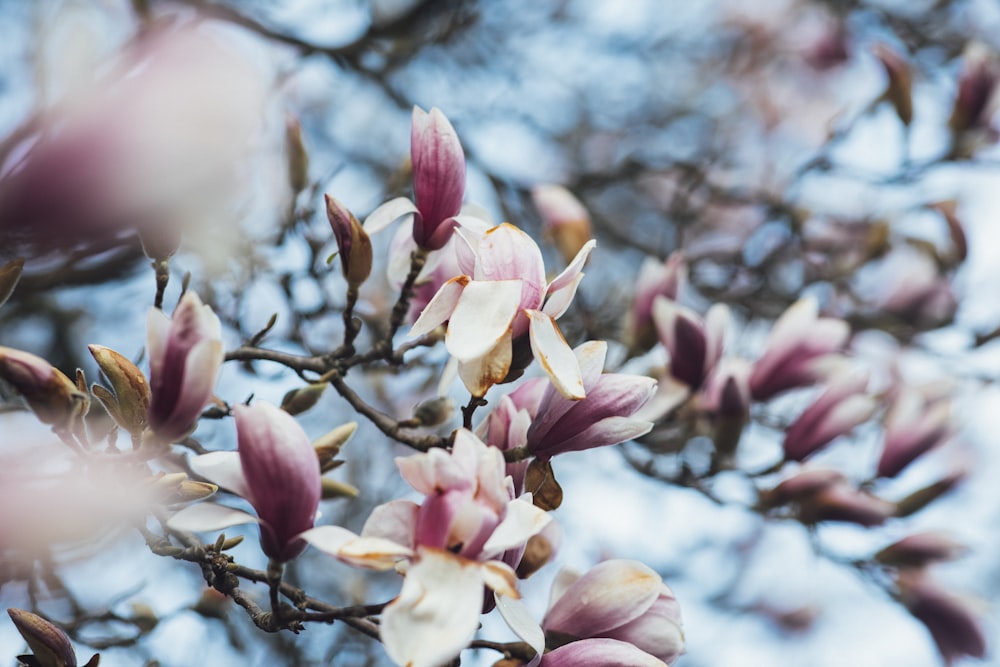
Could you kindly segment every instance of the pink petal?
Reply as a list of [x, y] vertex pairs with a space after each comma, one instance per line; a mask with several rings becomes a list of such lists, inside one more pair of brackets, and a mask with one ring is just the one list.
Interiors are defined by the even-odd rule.
[[479, 563], [460, 558], [444, 551], [425, 549], [420, 552], [419, 559], [408, 571], [400, 594], [383, 612], [380, 633], [389, 657], [399, 665], [410, 667], [438, 667], [453, 660], [471, 641], [478, 627], [483, 598], [483, 576]]
[[534, 310], [524, 311], [530, 319], [530, 342], [534, 355], [553, 384], [564, 397], [573, 400], [581, 400], [586, 396], [581, 373], [577, 360], [552, 318], [542, 312]]
[[544, 655], [540, 667], [666, 667], [665, 663], [628, 643], [612, 639], [586, 639], [581, 641], [573, 642]]
[[528, 539], [542, 531], [552, 520], [548, 513], [534, 506], [531, 501], [531, 494], [525, 494], [509, 502], [506, 515], [502, 521], [496, 528], [484, 546], [482, 552], [482, 558], [489, 558], [500, 554], [509, 549], [519, 547], [526, 543]]
[[548, 631], [557, 631], [576, 637], [594, 637], [632, 621], [647, 611], [659, 595], [663, 584], [659, 575], [647, 566], [637, 561], [615, 559], [600, 563], [571, 585], [547, 613], [542, 625]]
[[508, 596], [494, 595], [497, 608], [509, 628], [522, 640], [531, 646], [539, 656], [544, 652], [545, 644], [544, 634], [539, 624], [533, 617], [525, 605], [519, 600]]
[[439, 290], [424, 309], [412, 327], [408, 335], [412, 337], [423, 335], [432, 331], [451, 318], [457, 306], [464, 291], [470, 282], [468, 276], [458, 276], [447, 281]]
[[415, 546], [414, 537], [419, 506], [411, 501], [401, 500], [394, 500], [376, 507], [369, 516], [364, 525], [361, 533], [361, 537], [374, 537], [387, 539], [401, 545], [411, 548]]

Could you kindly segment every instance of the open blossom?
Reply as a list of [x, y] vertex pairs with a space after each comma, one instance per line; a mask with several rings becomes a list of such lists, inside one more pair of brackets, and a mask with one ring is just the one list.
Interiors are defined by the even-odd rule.
[[849, 326], [842, 320], [818, 317], [818, 304], [813, 298], [804, 298], [792, 305], [775, 321], [763, 354], [755, 363], [750, 378], [750, 386], [753, 397], [758, 400], [766, 400], [786, 390], [810, 385], [823, 377], [825, 369], [824, 363], [841, 351], [850, 336]]
[[657, 337], [653, 319], [653, 306], [656, 299], [661, 296], [672, 301], [676, 302], [687, 279], [687, 266], [683, 255], [679, 251], [672, 253], [664, 263], [652, 257], [646, 257], [641, 266], [635, 285], [634, 296], [629, 315], [628, 328], [632, 347], [641, 350], [648, 349], [654, 345]]
[[868, 381], [867, 373], [844, 374], [832, 380], [823, 392], [787, 429], [783, 445], [786, 459], [800, 461], [873, 416], [878, 406], [871, 397], [864, 394]]
[[505, 551], [523, 546], [530, 537], [540, 532], [551, 520], [546, 513], [532, 505], [530, 493], [515, 499], [513, 484], [505, 472], [502, 452], [485, 444], [467, 430], [457, 431], [451, 453], [440, 449], [396, 460], [402, 476], [426, 498], [419, 504], [401, 499], [376, 507], [358, 536], [338, 526], [319, 526], [302, 536], [316, 547], [350, 564], [371, 569], [397, 569], [406, 572], [401, 594], [387, 606], [382, 616], [381, 637], [389, 655], [397, 664], [409, 667], [436, 667], [454, 658], [471, 640], [479, 624], [484, 584], [503, 596], [518, 598], [515, 572], [500, 559]]
[[504, 223], [487, 231], [474, 245], [459, 251], [459, 262], [465, 273], [446, 282], [427, 306], [411, 330], [411, 336], [427, 333], [447, 321], [446, 349], [459, 361], [459, 374], [472, 395], [482, 397], [492, 385], [502, 381], [511, 369], [514, 341], [527, 333], [532, 351], [555, 386], [566, 397], [579, 400], [586, 395], [577, 361], [554, 321], [569, 308], [582, 275], [582, 267], [596, 243], [589, 241], [566, 269], [546, 285], [544, 266], [539, 248], [527, 234], [512, 225]]
[[887, 413], [884, 422], [885, 429], [883, 451], [878, 464], [877, 473], [879, 477], [894, 477], [913, 461], [949, 437], [952, 432], [950, 417], [950, 401], [943, 398], [931, 400], [918, 389], [902, 387]]
[[365, 229], [371, 234], [403, 216], [413, 216], [412, 236], [418, 247], [425, 250], [438, 250], [446, 244], [461, 221], [460, 214], [465, 188], [465, 160], [462, 148], [454, 128], [439, 109], [433, 107], [429, 113], [414, 106], [411, 130], [411, 157], [414, 187], [414, 201], [402, 197], [387, 202], [374, 211], [365, 222]]
[[313, 526], [321, 494], [320, 468], [316, 453], [307, 436], [292, 416], [270, 404], [256, 403], [250, 406], [235, 406], [233, 410], [237, 427], [238, 452], [214, 452], [194, 458], [191, 463], [193, 469], [204, 477], [248, 500], [256, 512], [257, 518], [238, 510], [211, 504], [193, 505], [174, 515], [169, 522], [172, 527], [198, 531], [217, 530], [234, 525], [251, 522], [260, 524], [262, 550], [272, 559], [282, 562], [296, 558], [306, 546], [300, 535]]
[[657, 297], [653, 304], [653, 316], [660, 339], [670, 356], [670, 374], [693, 389], [698, 389], [721, 358], [723, 350], [725, 333], [729, 319], [728, 308], [722, 304], [712, 306], [704, 319], [692, 311], [665, 297]]
[[158, 440], [171, 442], [182, 438], [192, 431], [204, 407], [212, 397], [216, 378], [223, 360], [223, 349], [221, 339], [221, 323], [209, 306], [203, 304], [196, 294], [188, 291], [180, 300], [171, 319], [157, 309], [150, 309], [147, 320], [148, 349], [150, 368], [150, 388], [151, 396], [149, 424]]

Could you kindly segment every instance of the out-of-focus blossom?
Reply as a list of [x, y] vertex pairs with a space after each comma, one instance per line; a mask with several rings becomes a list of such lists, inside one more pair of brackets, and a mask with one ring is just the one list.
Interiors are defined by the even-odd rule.
[[882, 549], [874, 555], [874, 559], [880, 563], [897, 567], [922, 567], [934, 562], [953, 560], [967, 552], [968, 548], [948, 535], [940, 532], [923, 532], [910, 535]]
[[844, 435], [873, 416], [877, 408], [876, 400], [864, 394], [868, 381], [867, 373], [852, 373], [835, 377], [823, 392], [787, 429], [783, 445], [786, 459], [800, 461], [823, 447], [839, 436]]
[[465, 274], [447, 281], [427, 306], [411, 329], [410, 336], [426, 334], [447, 321], [446, 348], [459, 361], [459, 373], [468, 390], [475, 396], [482, 397], [492, 385], [505, 379], [511, 369], [514, 341], [527, 333], [533, 354], [558, 390], [570, 399], [583, 399], [585, 392], [577, 361], [554, 321], [569, 308], [583, 274], [582, 267], [595, 244], [589, 241], [566, 269], [546, 285], [544, 266], [539, 248], [527, 234], [510, 224], [504, 223], [487, 231], [474, 247], [468, 246], [457, 255]]
[[898, 582], [900, 598], [908, 610], [927, 628], [946, 663], [950, 665], [956, 660], [964, 656], [983, 658], [986, 653], [986, 637], [972, 603], [951, 593], [930, 578], [926, 571], [909, 569], [901, 572]]
[[646, 257], [640, 269], [636, 282], [634, 296], [629, 315], [628, 326], [628, 334], [632, 347], [637, 350], [647, 350], [655, 344], [657, 337], [653, 319], [653, 303], [660, 296], [676, 302], [687, 278], [687, 266], [683, 255], [679, 252], [673, 252], [664, 263], [652, 257]]
[[699, 406], [703, 411], [724, 417], [739, 417], [748, 415], [751, 398], [750, 385], [751, 363], [741, 358], [733, 357], [723, 359], [717, 364], [709, 375], [699, 396]]
[[660, 339], [670, 356], [670, 374], [694, 390], [699, 388], [722, 356], [725, 334], [729, 319], [728, 308], [722, 304], [712, 305], [704, 320], [694, 312], [661, 295], [654, 300], [652, 314]]
[[158, 440], [172, 442], [184, 437], [193, 430], [202, 410], [212, 396], [217, 375], [223, 360], [220, 322], [209, 306], [203, 304], [196, 294], [187, 291], [178, 304], [171, 319], [158, 310], [151, 308], [148, 313], [147, 326], [151, 397], [149, 424]]
[[352, 213], [337, 200], [325, 194], [327, 215], [338, 245], [343, 275], [349, 286], [356, 289], [369, 277], [372, 268], [373, 254], [370, 238], [360, 223]]
[[957, 310], [958, 304], [949, 279], [941, 273], [935, 261], [925, 253], [903, 248], [886, 257], [878, 268], [876, 281], [882, 286], [874, 304], [876, 308], [894, 315], [910, 325], [922, 330], [938, 328], [951, 322]]
[[665, 667], [666, 663], [629, 643], [612, 639], [587, 639], [565, 645], [544, 655], [540, 663], [541, 667]]
[[808, 525], [828, 521], [838, 521], [868, 526], [879, 525], [896, 515], [897, 506], [855, 486], [839, 471], [822, 468], [806, 468], [783, 481], [772, 489], [760, 493], [761, 508], [769, 509], [785, 505], [793, 505], [799, 520]]
[[44, 423], [52, 425], [54, 429], [65, 429], [71, 427], [74, 422], [86, 412], [88, 405], [88, 396], [78, 389], [75, 383], [63, 373], [52, 366], [42, 358], [28, 352], [0, 346], [0, 377], [12, 385], [18, 392], [22, 394], [37, 417]]
[[959, 135], [968, 132], [978, 132], [991, 141], [996, 141], [997, 131], [992, 125], [992, 118], [996, 110], [996, 95], [997, 85], [1000, 80], [1000, 63], [982, 42], [970, 45], [965, 55], [962, 70], [959, 76], [955, 100], [948, 125], [958, 140]]
[[671, 590], [654, 571], [640, 562], [625, 560], [609, 560], [598, 565], [579, 578], [566, 572], [561, 573], [554, 586], [550, 608], [542, 623], [549, 644], [558, 646], [584, 639], [605, 638], [626, 642], [668, 664], [672, 664], [686, 650], [679, 605]]
[[952, 432], [950, 417], [950, 401], [945, 398], [930, 399], [918, 389], [902, 386], [885, 416], [884, 425], [885, 429], [883, 451], [877, 467], [877, 475], [881, 477], [894, 477], [913, 461], [949, 437]]
[[569, 263], [592, 237], [589, 213], [579, 200], [567, 189], [558, 185], [539, 185], [531, 189], [532, 199], [541, 216], [546, 237], [554, 242], [565, 262]]
[[89, 345], [88, 349], [114, 390], [113, 395], [100, 391], [101, 387], [95, 386], [94, 393], [102, 402], [113, 418], [123, 429], [136, 436], [140, 435], [147, 426], [150, 401], [150, 388], [145, 376], [134, 364], [118, 352], [100, 345]]
[[175, 19], [150, 24], [111, 62], [94, 62], [87, 73], [101, 72], [24, 127], [29, 128], [0, 163], [0, 246], [24, 248], [25, 253], [40, 254], [85, 243], [109, 240], [127, 228], [138, 229], [148, 255], [161, 260], [176, 251], [182, 228], [195, 228], [195, 222], [225, 216], [232, 196], [246, 181], [237, 177], [255, 162], [247, 159], [261, 134], [268, 89], [266, 78], [228, 42], [226, 35], [197, 19]]
[[804, 57], [807, 63], [815, 69], [823, 71], [831, 69], [845, 63], [850, 58], [849, 47], [849, 37], [847, 29], [843, 22], [839, 21], [826, 27], [805, 52]]
[[365, 227], [371, 234], [403, 216], [413, 216], [412, 236], [417, 246], [424, 250], [439, 250], [447, 243], [461, 222], [460, 214], [465, 187], [465, 158], [459, 139], [449, 121], [439, 109], [433, 107], [429, 113], [414, 106], [411, 129], [411, 157], [414, 187], [414, 201], [402, 197], [387, 202], [373, 211], [365, 222]]
[[750, 387], [753, 398], [757, 400], [766, 400], [786, 390], [809, 385], [821, 379], [827, 369], [824, 363], [837, 356], [849, 339], [850, 329], [846, 322], [835, 319], [818, 317], [818, 304], [812, 297], [800, 300], [787, 309], [774, 323], [763, 354], [755, 363], [750, 378]]
[[912, 92], [912, 72], [909, 64], [898, 52], [883, 44], [876, 44], [873, 52], [880, 62], [888, 77], [887, 87], [884, 96], [892, 105], [902, 123], [907, 126], [912, 122], [913, 115]]
[[[32, 656], [21, 656], [17, 658], [27, 664], [43, 667], [78, 667], [76, 655], [66, 634], [52, 623], [38, 615], [21, 609], [9, 608], [7, 612], [18, 631], [27, 643], [33, 654]], [[100, 658], [96, 654], [84, 667], [97, 667]]]
[[500, 559], [506, 551], [519, 548], [548, 524], [551, 517], [532, 505], [530, 493], [517, 499], [500, 450], [486, 445], [467, 430], [457, 431], [452, 451], [436, 450], [396, 460], [403, 478], [426, 499], [420, 504], [399, 500], [376, 507], [358, 536], [338, 526], [320, 526], [302, 535], [314, 546], [349, 564], [376, 570], [399, 569], [406, 574], [400, 595], [385, 608], [380, 633], [388, 654], [397, 664], [409, 667], [435, 667], [454, 658], [474, 636], [483, 604], [483, 584], [505, 597], [519, 598], [514, 570]]
[[169, 521], [171, 527], [196, 531], [210, 531], [250, 522], [259, 523], [264, 554], [279, 562], [291, 560], [298, 556], [307, 545], [300, 535], [313, 526], [321, 494], [320, 468], [317, 455], [306, 434], [292, 416], [270, 404], [256, 403], [250, 406], [234, 406], [233, 411], [236, 421], [238, 452], [214, 452], [196, 457], [191, 461], [192, 468], [202, 476], [248, 500], [256, 512], [257, 517], [235, 509], [212, 504], [193, 505], [175, 514]]
[[[477, 430], [477, 434], [489, 445], [505, 451], [527, 445], [528, 430], [539, 409], [543, 397], [552, 385], [544, 378], [534, 378], [522, 383], [517, 389], [502, 397]], [[506, 471], [512, 478], [515, 490], [519, 495], [523, 488], [525, 473], [529, 460], [507, 463]]]
[[940, 213], [944, 217], [952, 244], [953, 251], [947, 257], [954, 266], [965, 261], [968, 255], [968, 241], [964, 226], [957, 214], [958, 202], [953, 199], [931, 203], [928, 207]]
[[654, 425], [650, 422], [633, 418], [633, 414], [649, 400], [656, 388], [656, 380], [642, 376], [612, 373], [602, 374], [607, 351], [607, 343], [600, 341], [590, 341], [579, 346], [574, 350], [582, 375], [586, 398], [576, 401], [566, 398], [551, 384], [547, 387], [526, 433], [526, 445], [537, 458], [544, 460], [561, 453], [617, 444], [648, 433]]

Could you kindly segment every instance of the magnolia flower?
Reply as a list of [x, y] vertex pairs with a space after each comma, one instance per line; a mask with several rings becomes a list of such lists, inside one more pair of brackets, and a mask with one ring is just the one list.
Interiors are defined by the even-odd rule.
[[468, 246], [459, 251], [459, 262], [466, 274], [447, 281], [423, 311], [411, 330], [410, 336], [426, 334], [447, 321], [446, 348], [459, 362], [459, 373], [468, 390], [475, 396], [482, 397], [492, 385], [504, 380], [511, 368], [514, 341], [528, 332], [532, 351], [555, 386], [566, 398], [582, 399], [585, 395], [580, 369], [575, 358], [555, 322], [569, 307], [582, 276], [582, 267], [596, 242], [588, 242], [564, 271], [547, 284], [540, 249], [529, 236], [512, 225], [504, 223], [487, 231], [474, 247]]
[[534, 416], [525, 434], [525, 444], [538, 459], [546, 460], [557, 454], [616, 444], [644, 435], [652, 429], [653, 423], [631, 417], [650, 399], [656, 388], [656, 381], [648, 377], [614, 373], [602, 374], [607, 351], [607, 343], [603, 341], [590, 341], [579, 346], [574, 350], [581, 372], [586, 398], [579, 401], [570, 400], [559, 393], [554, 385], [550, 384], [542, 396]]
[[665, 297], [656, 297], [653, 306], [653, 316], [660, 339], [670, 356], [670, 374], [693, 389], [698, 389], [722, 356], [725, 332], [729, 321], [728, 308], [722, 304], [712, 305], [704, 320], [692, 311]]
[[419, 248], [426, 250], [438, 250], [446, 244], [461, 221], [460, 216], [465, 187], [465, 160], [463, 151], [455, 130], [441, 111], [433, 107], [429, 113], [415, 106], [412, 115], [411, 138], [411, 158], [414, 186], [414, 202], [404, 197], [387, 202], [374, 211], [365, 222], [365, 228], [371, 234], [403, 216], [413, 216], [413, 238]]
[[661, 296], [672, 301], [676, 302], [687, 277], [687, 266], [683, 255], [679, 252], [673, 252], [664, 263], [652, 257], [645, 258], [639, 272], [634, 290], [634, 296], [629, 315], [628, 328], [632, 347], [639, 349], [648, 349], [656, 343], [656, 332], [653, 319], [653, 306], [656, 299]]
[[256, 512], [257, 517], [235, 509], [212, 504], [193, 505], [175, 514], [168, 523], [173, 528], [197, 531], [219, 530], [230, 526], [253, 522], [260, 525], [262, 550], [273, 560], [285, 562], [298, 556], [306, 546], [301, 534], [313, 526], [321, 494], [320, 468], [316, 453], [306, 434], [292, 416], [270, 404], [256, 403], [250, 406], [239, 405], [233, 408], [238, 438], [238, 452], [214, 452], [193, 458], [190, 465], [198, 474], [248, 500]]
[[898, 583], [900, 599], [910, 612], [927, 628], [945, 661], [949, 665], [962, 656], [982, 658], [986, 655], [986, 636], [970, 601], [950, 593], [929, 577], [924, 570], [909, 569], [901, 573]]
[[151, 400], [150, 405], [149, 424], [158, 440], [172, 442], [184, 437], [193, 430], [202, 410], [212, 396], [216, 377], [223, 361], [220, 321], [209, 306], [203, 304], [194, 292], [186, 292], [176, 307], [172, 318], [167, 318], [159, 309], [151, 308], [148, 313], [147, 321]]
[[512, 479], [505, 475], [503, 455], [498, 449], [486, 445], [467, 430], [457, 431], [451, 452], [439, 449], [395, 460], [403, 478], [426, 497], [421, 504], [399, 500], [376, 507], [358, 536], [337, 526], [320, 526], [302, 535], [314, 546], [352, 565], [376, 570], [397, 569], [406, 573], [400, 595], [384, 609], [380, 633], [389, 656], [398, 664], [410, 667], [436, 667], [454, 658], [474, 636], [483, 604], [483, 584], [502, 596], [518, 598], [515, 571], [500, 559], [506, 550], [521, 547], [551, 521], [549, 515], [532, 505], [530, 493], [515, 499]]
[[871, 397], [864, 394], [868, 381], [867, 374], [845, 374], [833, 380], [825, 390], [787, 429], [783, 444], [786, 460], [800, 461], [867, 420], [876, 412], [877, 404]]
[[877, 473], [878, 477], [894, 477], [914, 460], [945, 440], [952, 432], [950, 420], [950, 402], [946, 399], [930, 400], [918, 390], [908, 387], [902, 387], [884, 418], [885, 429], [883, 451], [878, 464]]
[[751, 400], [750, 379], [752, 368], [749, 362], [740, 358], [723, 358], [714, 368], [707, 378], [699, 396], [699, 407], [706, 412], [723, 417], [744, 417], [748, 412]]
[[88, 405], [87, 395], [80, 391], [71, 379], [37, 355], [7, 347], [0, 346], [0, 378], [8, 382], [23, 395], [37, 418], [56, 429], [70, 428], [75, 420], [86, 412]]
[[355, 216], [337, 200], [325, 194], [327, 215], [338, 246], [343, 276], [351, 287], [356, 288], [368, 278], [372, 267], [372, 246], [369, 236]]
[[842, 349], [851, 334], [846, 322], [833, 318], [818, 318], [818, 304], [813, 298], [804, 298], [792, 305], [775, 321], [763, 354], [754, 365], [750, 378], [750, 386], [753, 397], [758, 400], [766, 400], [786, 390], [809, 385], [822, 378], [825, 369], [823, 364]]
[[589, 213], [580, 201], [567, 189], [558, 185], [538, 185], [531, 189], [532, 200], [542, 219], [544, 232], [547, 239], [554, 241], [565, 262], [569, 263], [592, 237]]
[[666, 663], [629, 643], [612, 639], [587, 639], [571, 643], [544, 654], [539, 664], [543, 667], [665, 667]]
[[[18, 660], [25, 665], [37, 665], [41, 667], [77, 667], [77, 657], [67, 636], [60, 628], [38, 615], [21, 609], [9, 608], [7, 612], [18, 631], [31, 649], [33, 656], [18, 656]], [[94, 655], [83, 667], [97, 667], [100, 655]]]
[[791, 503], [797, 506], [798, 517], [803, 523], [810, 524], [826, 521], [839, 521], [868, 526], [879, 525], [897, 514], [897, 505], [857, 488], [839, 471], [822, 468], [807, 468], [784, 480], [772, 489], [761, 492], [760, 500], [761, 508], [772, 508]]

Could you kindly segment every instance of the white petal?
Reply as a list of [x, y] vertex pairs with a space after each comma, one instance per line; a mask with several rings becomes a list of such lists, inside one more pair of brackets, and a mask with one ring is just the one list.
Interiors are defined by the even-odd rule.
[[233, 451], [213, 452], [195, 457], [190, 462], [192, 470], [209, 481], [242, 497], [248, 498], [247, 482], [243, 473], [238, 452]]
[[566, 287], [573, 282], [579, 282], [579, 277], [582, 276], [582, 269], [591, 252], [596, 245], [596, 241], [591, 239], [579, 250], [577, 254], [567, 267], [549, 284], [547, 291], [551, 294]]
[[398, 665], [408, 667], [439, 667], [455, 658], [471, 641], [478, 627], [483, 600], [483, 576], [479, 563], [462, 559], [444, 551], [422, 550], [419, 559], [407, 572], [400, 594], [383, 612], [380, 634], [388, 654]]
[[570, 306], [577, 290], [579, 284], [583, 278], [583, 274], [579, 273], [565, 286], [550, 293], [545, 301], [542, 310], [554, 319], [558, 319]]
[[417, 212], [416, 206], [410, 199], [403, 197], [399, 197], [383, 204], [376, 208], [365, 220], [363, 224], [365, 231], [369, 234], [373, 234], [383, 229], [403, 216]]
[[202, 503], [186, 507], [169, 518], [166, 524], [172, 529], [196, 532], [215, 531], [237, 525], [252, 523], [259, 523], [258, 518], [243, 511], [212, 503]]
[[491, 387], [505, 378], [509, 371], [512, 360], [512, 334], [509, 328], [496, 343], [495, 347], [481, 357], [470, 361], [458, 361], [458, 372], [466, 388], [473, 396], [480, 397], [484, 396]]
[[446, 347], [451, 354], [463, 362], [480, 358], [490, 352], [509, 329], [518, 309], [521, 300], [522, 280], [478, 281], [473, 280], [467, 285], [450, 318], [446, 340]]
[[504, 562], [496, 560], [491, 560], [481, 564], [485, 585], [499, 595], [505, 597], [515, 599], [520, 599], [521, 595], [517, 589], [517, 576], [514, 570]]
[[469, 283], [469, 278], [465, 276], [458, 276], [447, 281], [438, 291], [424, 309], [410, 330], [408, 336], [413, 337], [429, 333], [452, 317], [464, 291]]
[[375, 507], [365, 523], [361, 533], [362, 537], [375, 537], [388, 539], [399, 544], [409, 546], [413, 545], [419, 507], [411, 501], [403, 500], [395, 500]]
[[508, 503], [506, 516], [494, 531], [483, 547], [483, 556], [487, 558], [501, 553], [509, 549], [523, 545], [530, 537], [540, 532], [551, 520], [550, 515], [532, 504], [531, 494], [527, 493]]
[[539, 311], [528, 310], [524, 312], [530, 317], [530, 342], [534, 355], [558, 391], [565, 397], [572, 400], [579, 400], [585, 398], [586, 393], [577, 359], [551, 317]]
[[320, 526], [304, 532], [300, 536], [316, 548], [345, 562], [358, 567], [376, 570], [386, 570], [393, 569], [399, 561], [412, 556], [412, 550], [408, 547], [383, 538], [367, 537], [359, 537], [350, 531], [339, 526]]
[[527, 643], [540, 655], [544, 650], [544, 634], [539, 624], [532, 616], [525, 605], [521, 601], [508, 596], [495, 595], [496, 606], [504, 620], [510, 628], [519, 638]]

